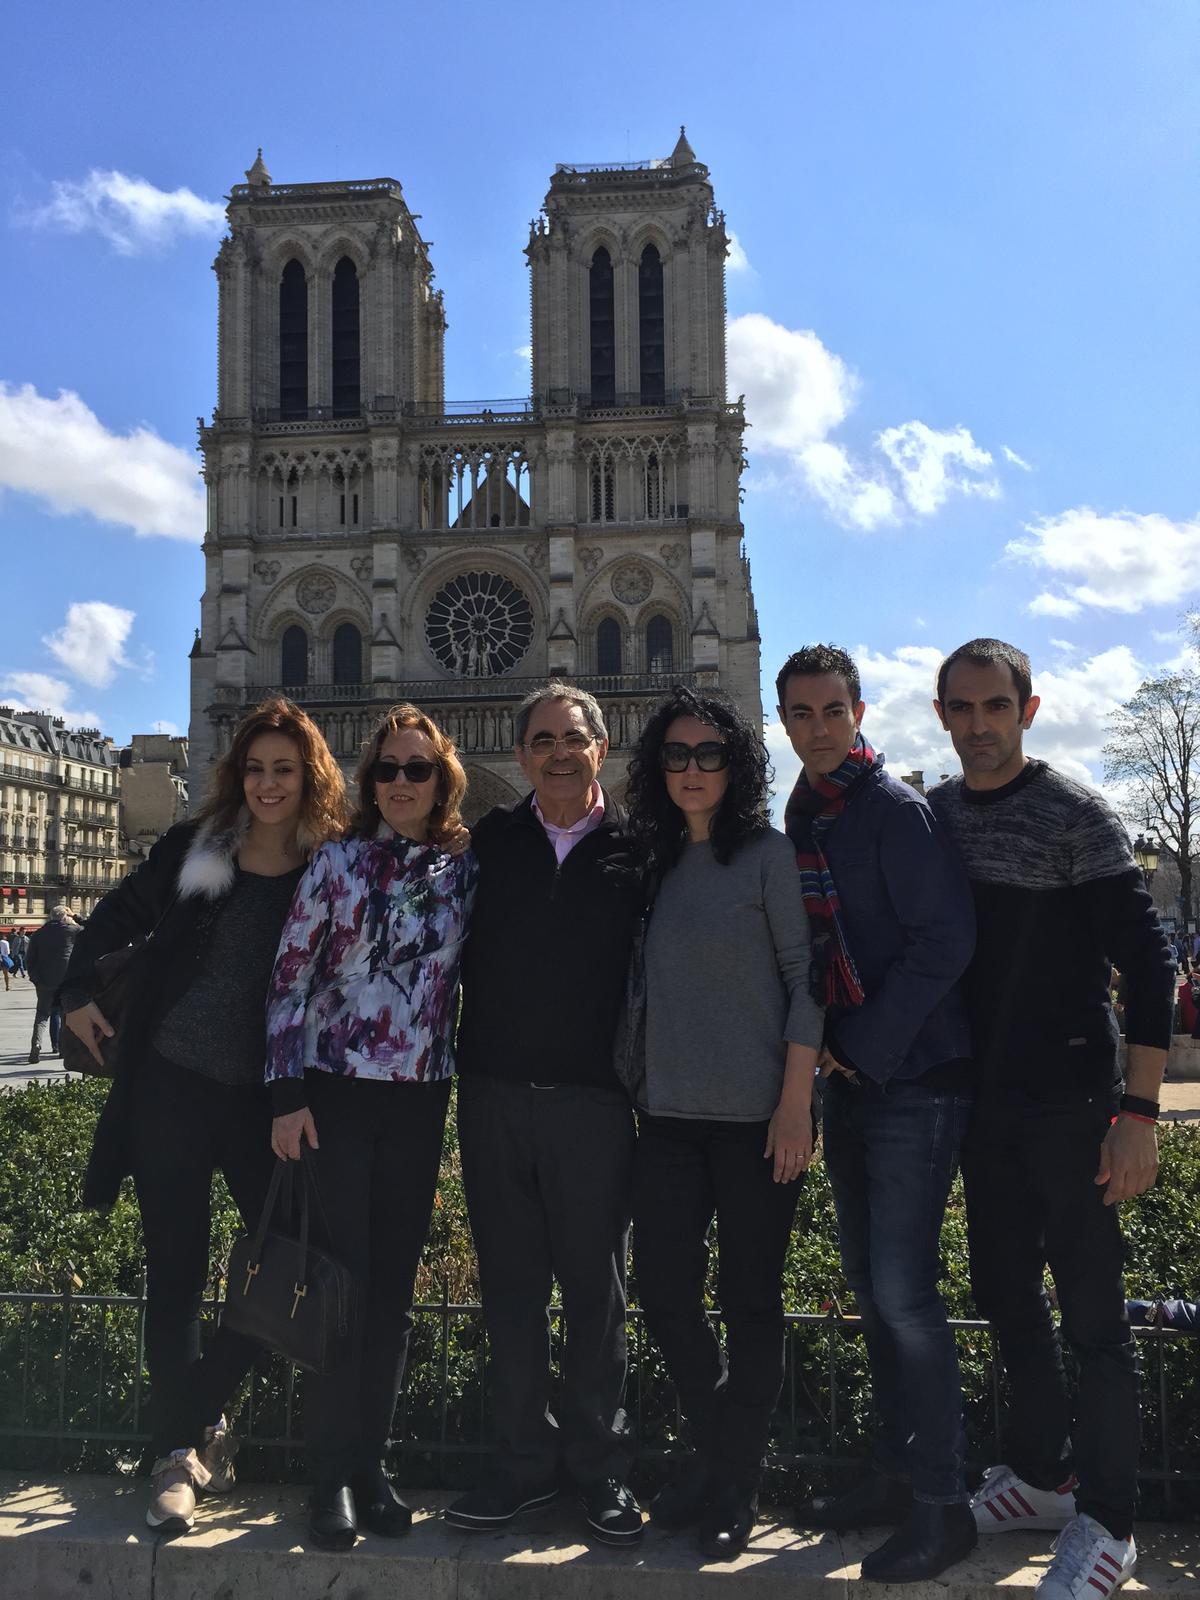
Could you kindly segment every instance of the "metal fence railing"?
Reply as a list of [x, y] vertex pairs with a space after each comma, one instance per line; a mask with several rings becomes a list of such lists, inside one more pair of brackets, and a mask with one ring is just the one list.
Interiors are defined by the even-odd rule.
[[[0, 1293], [0, 1464], [12, 1464], [21, 1449], [38, 1448], [54, 1465], [105, 1465], [105, 1459], [140, 1455], [149, 1437], [144, 1426], [145, 1283], [137, 1296], [89, 1295], [66, 1289]], [[487, 1450], [487, 1351], [479, 1305], [443, 1300], [414, 1307], [414, 1331], [406, 1379], [394, 1416], [392, 1450], [431, 1485], [448, 1481], [450, 1462]], [[775, 1468], [836, 1469], [851, 1465], [865, 1453], [865, 1362], [859, 1319], [834, 1309], [825, 1314], [791, 1313], [787, 1315], [787, 1374], [767, 1464]], [[1194, 1335], [1153, 1327], [1135, 1329], [1143, 1350], [1143, 1447], [1140, 1481], [1162, 1513], [1172, 1515], [1182, 1492], [1194, 1508], [1200, 1484], [1200, 1345]], [[261, 1451], [266, 1476], [295, 1471], [303, 1442], [301, 1376], [277, 1358], [267, 1356], [251, 1381], [236, 1427], [243, 1444]], [[636, 1308], [629, 1311], [630, 1379], [627, 1405], [642, 1461], [666, 1458], [681, 1427], [673, 1391]], [[1002, 1460], [1002, 1372], [987, 1322], [953, 1319], [963, 1361], [967, 1427], [976, 1466]], [[559, 1308], [551, 1309], [552, 1346], [557, 1350]], [[208, 1320], [219, 1310], [215, 1293], [203, 1307]]]

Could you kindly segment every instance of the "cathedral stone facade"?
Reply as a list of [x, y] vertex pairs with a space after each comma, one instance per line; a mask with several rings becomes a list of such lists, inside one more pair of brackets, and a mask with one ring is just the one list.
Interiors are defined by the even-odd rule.
[[667, 160], [557, 168], [526, 247], [531, 283], [532, 396], [458, 408], [443, 398], [445, 311], [426, 246], [395, 179], [275, 185], [260, 156], [229, 198], [229, 231], [215, 262], [219, 288], [219, 406], [200, 432], [208, 494], [205, 598], [192, 656], [191, 773], [197, 798], [239, 715], [269, 692], [282, 691], [312, 712], [344, 767], [352, 767], [375, 716], [398, 699], [418, 703], [455, 737], [470, 775], [469, 815], [525, 792], [513, 752], [513, 712], [527, 689], [553, 675], [587, 687], [603, 703], [613, 746], [605, 774], [619, 793], [629, 750], [651, 705], [674, 682], [720, 685], [761, 718], [758, 632], [740, 516], [744, 410], [725, 399], [725, 228], [708, 177], [683, 133]]

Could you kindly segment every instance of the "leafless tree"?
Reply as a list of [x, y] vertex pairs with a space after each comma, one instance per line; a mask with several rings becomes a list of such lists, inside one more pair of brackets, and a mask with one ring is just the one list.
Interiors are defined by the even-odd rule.
[[1189, 669], [1144, 682], [1135, 695], [1110, 717], [1111, 735], [1104, 749], [1106, 779], [1124, 785], [1123, 816], [1132, 824], [1157, 835], [1166, 854], [1176, 863], [1179, 872], [1181, 904], [1189, 917], [1195, 914], [1192, 883], [1193, 853], [1200, 841], [1200, 673]]

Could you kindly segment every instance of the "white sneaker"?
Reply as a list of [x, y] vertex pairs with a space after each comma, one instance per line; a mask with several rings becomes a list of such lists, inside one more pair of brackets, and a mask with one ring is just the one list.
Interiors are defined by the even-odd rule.
[[1036, 1600], [1105, 1600], [1132, 1576], [1137, 1562], [1136, 1547], [1132, 1537], [1127, 1540], [1113, 1538], [1103, 1526], [1084, 1513], [1071, 1520], [1055, 1542], [1053, 1561], [1035, 1590]]
[[152, 1469], [150, 1499], [146, 1515], [146, 1523], [150, 1528], [170, 1533], [186, 1531], [193, 1526], [196, 1501], [195, 1491], [208, 1483], [210, 1474], [192, 1449], [178, 1449], [155, 1461]]
[[209, 1494], [226, 1494], [232, 1491], [236, 1482], [236, 1472], [235, 1461], [238, 1442], [229, 1429], [223, 1415], [218, 1424], [205, 1428], [203, 1445], [200, 1454], [200, 1459], [210, 1476], [206, 1487]]
[[1004, 1465], [997, 1465], [988, 1469], [983, 1482], [970, 1501], [979, 1534], [1020, 1529], [1058, 1530], [1064, 1528], [1076, 1514], [1074, 1491], [1077, 1481], [1074, 1475], [1058, 1489], [1048, 1491], [1037, 1489], [1020, 1479], [1012, 1469]]

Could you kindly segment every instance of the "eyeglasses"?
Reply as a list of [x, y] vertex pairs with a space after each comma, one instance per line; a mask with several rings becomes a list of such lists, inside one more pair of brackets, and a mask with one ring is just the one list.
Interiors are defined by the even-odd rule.
[[421, 758], [413, 758], [403, 764], [392, 758], [379, 758], [374, 761], [369, 769], [369, 776], [375, 783], [392, 784], [401, 772], [410, 783], [422, 784], [428, 781], [438, 769], [437, 763]]
[[578, 731], [572, 731], [558, 738], [548, 733], [537, 734], [524, 747], [529, 754], [542, 757], [555, 755], [560, 745], [570, 754], [580, 754], [591, 746], [595, 741], [595, 736]]
[[667, 772], [684, 773], [694, 758], [698, 771], [711, 773], [723, 770], [728, 766], [730, 757], [727, 743], [720, 741], [706, 741], [694, 746], [679, 742], [671, 742], [663, 744], [660, 754], [661, 767]]

